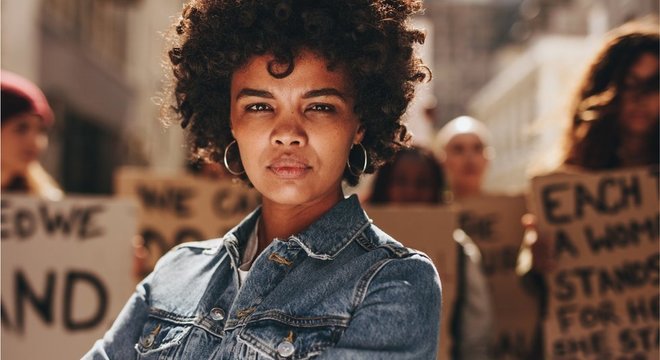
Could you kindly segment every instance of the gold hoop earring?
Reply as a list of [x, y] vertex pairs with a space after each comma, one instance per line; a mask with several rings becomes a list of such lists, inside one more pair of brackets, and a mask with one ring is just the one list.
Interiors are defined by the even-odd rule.
[[[224, 151], [224, 155], [223, 159], [224, 165], [228, 172], [235, 176], [239, 176], [244, 174], [245, 170], [238, 172], [233, 171], [230, 167], [227, 158], [227, 156], [229, 148], [234, 144], [238, 145], [237, 144], [237, 142], [238, 141], [234, 140], [228, 144]], [[240, 160], [240, 155], [239, 158]]]
[[[353, 175], [358, 177], [362, 175], [365, 171], [367, 167], [368, 161], [368, 155], [366, 149], [361, 143], [351, 145], [351, 149], [349, 152], [349, 156], [347, 160], [348, 171]], [[360, 172], [356, 173], [352, 170], [353, 166], [350, 163], [350, 151], [352, 151], [354, 145], [359, 145], [362, 149], [363, 154], [364, 158], [364, 162], [362, 166]]]

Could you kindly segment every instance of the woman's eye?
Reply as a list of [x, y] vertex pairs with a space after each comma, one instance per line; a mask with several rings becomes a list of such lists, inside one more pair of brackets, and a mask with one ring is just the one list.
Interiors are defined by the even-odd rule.
[[16, 133], [20, 134], [24, 134], [28, 133], [29, 129], [30, 128], [28, 124], [22, 122], [18, 124], [17, 125], [15, 128]]
[[331, 105], [325, 104], [314, 104], [308, 108], [309, 110], [321, 112], [326, 112], [330, 113], [331, 112], [335, 112], [335, 107]]
[[269, 104], [261, 103], [256, 103], [258, 104], [253, 104], [246, 106], [246, 111], [251, 112], [256, 112], [271, 111], [272, 109]]

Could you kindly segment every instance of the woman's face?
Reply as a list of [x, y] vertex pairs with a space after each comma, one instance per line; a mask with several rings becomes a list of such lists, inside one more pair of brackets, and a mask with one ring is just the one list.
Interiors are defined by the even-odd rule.
[[46, 131], [46, 127], [39, 116], [25, 113], [26, 114], [20, 114], [4, 120], [1, 126], [1, 161], [2, 171], [18, 175], [23, 175], [27, 170], [29, 164], [37, 160], [41, 153], [47, 147], [48, 141]]
[[650, 53], [645, 53], [633, 64], [624, 80], [623, 90], [621, 96], [621, 112], [619, 120], [624, 132], [630, 135], [645, 135], [652, 130], [659, 120], [660, 101], [658, 92], [657, 83], [653, 89], [643, 89], [653, 81], [657, 82], [659, 62], [657, 56]]
[[390, 184], [387, 190], [388, 194], [388, 199], [393, 203], [420, 203], [431, 204], [438, 201], [437, 194], [439, 190], [437, 188], [439, 179], [433, 179], [433, 172], [429, 167], [425, 160], [409, 155], [403, 155], [399, 160], [394, 163], [391, 174]]
[[475, 193], [479, 192], [488, 161], [485, 156], [485, 151], [484, 144], [478, 136], [472, 133], [464, 133], [453, 136], [445, 147], [444, 169], [451, 187], [455, 190], [460, 187], [463, 191], [468, 190]]
[[231, 123], [233, 135], [237, 141], [243, 166], [252, 184], [263, 195], [264, 200], [284, 205], [301, 205], [327, 201], [337, 201], [342, 197], [341, 182], [351, 145], [361, 141], [363, 133], [357, 116], [353, 110], [354, 105], [352, 89], [343, 71], [329, 71], [325, 60], [308, 51], [303, 51], [296, 60], [293, 72], [285, 78], [279, 79], [272, 77], [267, 70], [268, 64], [272, 59], [271, 55], [255, 56], [245, 66], [234, 73], [231, 84]]

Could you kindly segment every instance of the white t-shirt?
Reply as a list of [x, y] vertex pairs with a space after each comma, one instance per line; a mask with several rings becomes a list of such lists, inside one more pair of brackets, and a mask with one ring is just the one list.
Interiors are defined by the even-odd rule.
[[243, 284], [248, 275], [256, 254], [258, 246], [258, 237], [259, 219], [256, 224], [253, 230], [248, 239], [244, 253], [238, 271], [241, 286]]

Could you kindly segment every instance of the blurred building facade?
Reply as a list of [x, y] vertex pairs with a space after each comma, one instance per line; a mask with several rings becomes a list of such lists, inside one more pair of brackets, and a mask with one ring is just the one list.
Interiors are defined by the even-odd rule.
[[478, 90], [482, 88], [495, 73], [496, 67], [492, 60], [494, 55], [499, 48], [511, 41], [510, 29], [517, 17], [520, 0], [426, 0], [424, 4], [426, 9], [425, 14], [433, 24], [433, 61], [432, 65], [434, 93], [436, 100], [436, 106], [434, 110], [434, 127], [437, 129], [453, 118], [466, 113], [468, 101]]
[[486, 190], [492, 192], [517, 193], [524, 191], [528, 181], [528, 167], [533, 161], [537, 172], [551, 169], [557, 165], [562, 148], [558, 141], [566, 130], [565, 121], [570, 99], [576, 85], [576, 81], [584, 68], [593, 43], [581, 37], [557, 36], [545, 36], [537, 40], [506, 67], [499, 72], [469, 103], [470, 114], [484, 122], [492, 133], [492, 145], [495, 150], [495, 157], [491, 162], [489, 171], [484, 185]]
[[[436, 101], [433, 93], [434, 83], [428, 79], [424, 83], [416, 85], [415, 96], [406, 111], [404, 118], [408, 131], [412, 134], [414, 142], [419, 145], [430, 146], [432, 141], [435, 126], [434, 121], [433, 110]], [[434, 23], [430, 17], [422, 15], [413, 18], [413, 27], [420, 29], [425, 33], [426, 37], [424, 44], [417, 46], [416, 51], [417, 54], [428, 67], [432, 66], [434, 53], [433, 49], [434, 45]]]
[[180, 168], [183, 162], [182, 131], [166, 131], [159, 121], [159, 107], [154, 100], [160, 90], [164, 72], [160, 66], [164, 56], [165, 33], [182, 5], [183, 0], [2, 0], [2, 67], [31, 79], [44, 90], [56, 114], [56, 124], [50, 137], [51, 142], [43, 163], [68, 192], [89, 193], [108, 193], [112, 191], [114, 170], [120, 165], [147, 165], [169, 168]]
[[583, 73], [603, 40], [603, 35], [609, 30], [630, 20], [658, 13], [659, 3], [655, 0], [616, 1], [604, 0], [525, 0], [520, 5], [518, 19], [512, 27], [512, 32], [518, 40], [500, 48], [494, 60], [500, 68], [490, 81], [468, 101], [469, 113], [487, 124], [492, 131], [496, 157], [492, 162], [485, 186], [488, 191], [513, 193], [526, 191], [530, 177], [550, 171], [559, 165], [563, 149], [563, 137], [567, 127], [570, 102]]

